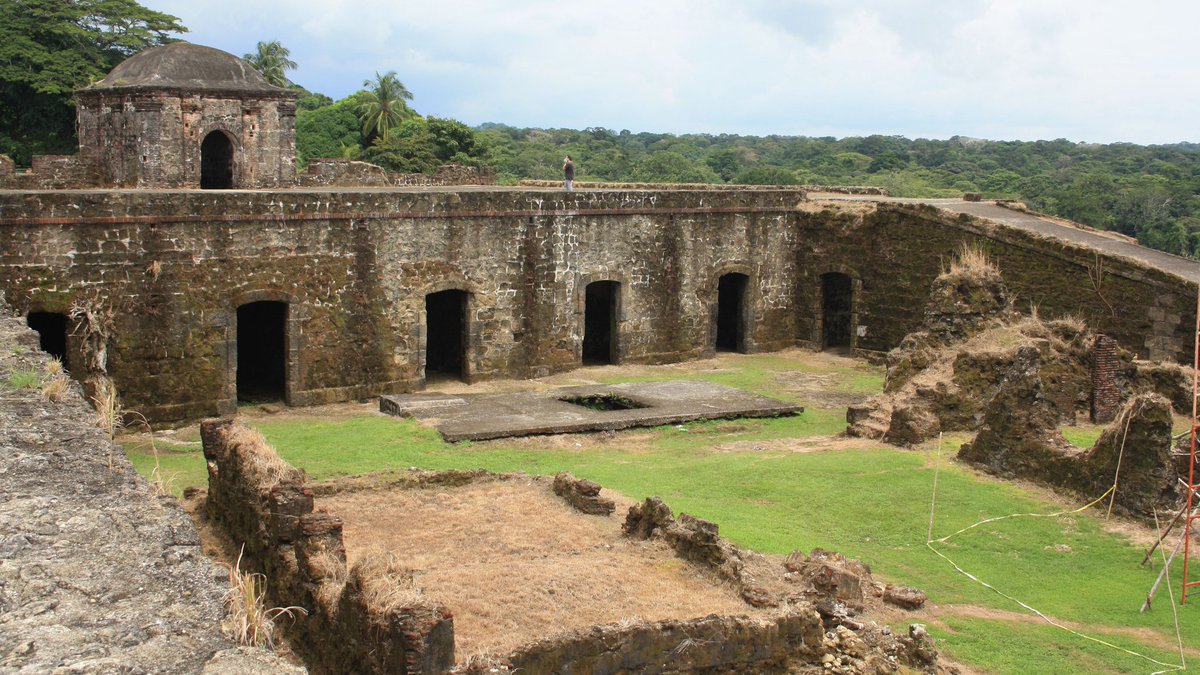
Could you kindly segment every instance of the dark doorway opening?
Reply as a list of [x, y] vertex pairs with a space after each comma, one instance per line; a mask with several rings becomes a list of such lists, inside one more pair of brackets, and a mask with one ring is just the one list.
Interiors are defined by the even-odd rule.
[[823, 306], [822, 339], [824, 348], [847, 348], [851, 346], [852, 317], [852, 280], [848, 275], [837, 273], [826, 273], [821, 276]]
[[273, 301], [259, 301], [240, 306], [237, 311], [237, 397], [239, 401], [256, 402], [281, 401], [286, 400], [286, 368], [287, 364], [286, 327], [288, 303]]
[[41, 350], [60, 360], [65, 368], [69, 370], [67, 362], [67, 333], [68, 319], [64, 313], [40, 312], [30, 312], [27, 316], [27, 325], [39, 334], [39, 346]]
[[467, 292], [460, 290], [448, 290], [426, 295], [426, 356], [425, 369], [426, 381], [442, 376], [459, 379], [464, 379], [467, 314]]
[[730, 351], [741, 352], [745, 351], [745, 298], [748, 281], [748, 275], [737, 273], [729, 273], [720, 277], [718, 284], [718, 303], [715, 347], [717, 351]]
[[201, 145], [201, 175], [200, 188], [205, 189], [229, 189], [233, 187], [233, 145], [228, 136], [220, 131], [213, 131], [206, 136]]
[[560, 401], [587, 408], [593, 411], [601, 412], [647, 408], [647, 406], [627, 397], [614, 394], [594, 394], [582, 396], [572, 396], [560, 398]]
[[588, 284], [585, 290], [584, 335], [582, 353], [582, 359], [585, 364], [612, 364], [617, 362], [616, 338], [617, 306], [620, 283], [613, 281], [599, 281]]

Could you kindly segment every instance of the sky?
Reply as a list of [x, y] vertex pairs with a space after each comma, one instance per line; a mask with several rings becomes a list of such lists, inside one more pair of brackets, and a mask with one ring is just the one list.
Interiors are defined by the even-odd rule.
[[1067, 139], [1075, 142], [1148, 144], [1200, 141], [1200, 3], [1195, 0], [764, 0], [422, 0], [140, 0], [144, 6], [178, 16], [189, 31], [183, 39], [241, 55], [253, 51], [259, 40], [280, 40], [299, 67], [288, 75], [295, 83], [338, 99], [355, 91], [378, 72], [394, 71], [415, 96], [410, 105], [421, 114], [452, 118], [474, 125], [493, 121], [519, 127], [604, 128], [640, 132], [829, 136], [898, 135], [942, 140], [956, 135], [999, 140]]

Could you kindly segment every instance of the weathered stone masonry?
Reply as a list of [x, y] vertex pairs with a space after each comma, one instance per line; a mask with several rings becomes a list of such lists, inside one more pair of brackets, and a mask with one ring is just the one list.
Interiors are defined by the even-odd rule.
[[[316, 404], [421, 388], [425, 382], [426, 295], [451, 288], [467, 292], [463, 380], [538, 376], [577, 367], [581, 361], [586, 285], [601, 280], [619, 282], [615, 334], [617, 362], [658, 363], [700, 357], [714, 350], [718, 279], [729, 272], [747, 275], [745, 351], [771, 351], [795, 345], [821, 346], [822, 274], [843, 272], [853, 281], [852, 347], [861, 352], [888, 350], [919, 325], [922, 303], [941, 262], [962, 242], [983, 242], [1020, 298], [1040, 303], [1043, 314], [1079, 313], [1122, 344], [1145, 355], [1186, 359], [1193, 287], [1176, 277], [1069, 245], [924, 207], [882, 204], [861, 208], [814, 209], [801, 191], [648, 191], [567, 193], [474, 188], [456, 192], [383, 189], [254, 191], [0, 191], [0, 288], [20, 311], [64, 312], [90, 288], [119, 311], [108, 366], [126, 406], [159, 422], [230, 413], [236, 405], [237, 307], [260, 299], [286, 302], [286, 400], [293, 405]], [[1088, 280], [1095, 265], [1105, 268], [1099, 294]], [[79, 348], [68, 336], [68, 353]]]

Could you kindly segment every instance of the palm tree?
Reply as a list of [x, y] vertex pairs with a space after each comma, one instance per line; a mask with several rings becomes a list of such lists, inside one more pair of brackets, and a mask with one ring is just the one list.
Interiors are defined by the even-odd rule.
[[290, 59], [290, 50], [282, 46], [278, 39], [266, 42], [262, 41], [257, 43], [256, 53], [243, 55], [243, 59], [262, 74], [269, 84], [279, 87], [286, 87], [291, 84], [286, 75], [287, 71], [296, 69], [298, 64]]
[[359, 109], [364, 134], [377, 136], [387, 142], [391, 129], [415, 114], [407, 105], [405, 101], [413, 98], [412, 94], [398, 78], [394, 70], [381, 75], [377, 72], [374, 80], [365, 80], [363, 86], [367, 88], [361, 95], [362, 102]]

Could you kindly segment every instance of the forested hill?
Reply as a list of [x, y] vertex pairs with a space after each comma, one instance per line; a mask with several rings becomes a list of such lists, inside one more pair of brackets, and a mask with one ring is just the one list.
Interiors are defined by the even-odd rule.
[[563, 154], [572, 154], [580, 179], [669, 182], [880, 185], [899, 196], [958, 196], [965, 192], [982, 192], [986, 198], [1016, 198], [1043, 212], [1137, 237], [1142, 244], [1181, 255], [1200, 256], [1200, 144], [1190, 143], [1156, 146], [1075, 143], [1067, 141], [992, 141], [962, 137], [942, 141], [878, 135], [840, 139], [785, 136], [687, 135], [617, 132], [601, 128], [542, 130], [487, 124], [474, 129], [478, 147], [472, 160], [495, 167], [501, 180], [560, 178]]

